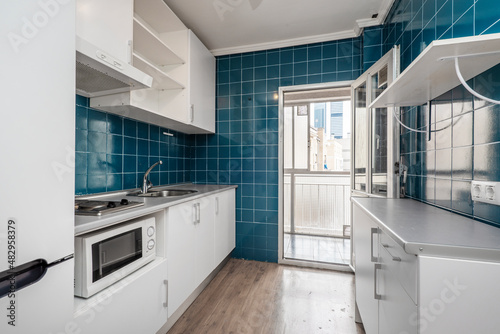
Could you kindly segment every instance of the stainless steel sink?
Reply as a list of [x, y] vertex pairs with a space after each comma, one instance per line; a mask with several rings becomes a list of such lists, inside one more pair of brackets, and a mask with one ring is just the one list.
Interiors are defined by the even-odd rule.
[[133, 192], [126, 195], [128, 196], [149, 197], [171, 197], [182, 196], [192, 194], [197, 192], [197, 190], [176, 189], [172, 189], [160, 190], [151, 189], [146, 193], [142, 193], [139, 191]]

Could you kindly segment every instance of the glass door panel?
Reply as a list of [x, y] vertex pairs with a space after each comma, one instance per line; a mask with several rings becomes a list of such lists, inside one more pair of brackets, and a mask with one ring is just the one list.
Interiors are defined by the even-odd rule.
[[367, 177], [366, 170], [367, 172], [367, 143], [368, 139], [367, 134], [367, 119], [366, 96], [366, 82], [354, 90], [354, 190], [366, 191]]
[[283, 134], [284, 138], [284, 168], [289, 169], [293, 168], [293, 133], [293, 107], [284, 107], [284, 130]]
[[[371, 111], [371, 167], [371, 193], [382, 196], [387, 196], [387, 134], [387, 108], [378, 108]], [[375, 100], [387, 87], [387, 64], [375, 74], [371, 76], [371, 101]]]
[[351, 119], [351, 87], [338, 88], [284, 92], [283, 105], [283, 194], [283, 247], [282, 252], [284, 261], [318, 262], [339, 265], [347, 265], [350, 261], [350, 209]]
[[372, 179], [371, 193], [383, 196], [387, 196], [387, 109], [385, 108], [372, 109], [372, 115], [371, 119], [372, 123], [371, 136], [372, 134], [371, 143], [372, 148], [371, 157], [371, 181]]

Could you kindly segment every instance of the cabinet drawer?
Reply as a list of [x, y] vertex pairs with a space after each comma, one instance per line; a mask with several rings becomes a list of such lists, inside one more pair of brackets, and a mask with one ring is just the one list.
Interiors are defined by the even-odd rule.
[[406, 253], [401, 246], [400, 246], [391, 238], [382, 231], [380, 234], [380, 244], [382, 249], [385, 249], [385, 252], [381, 252], [381, 257], [386, 257], [386, 260], [382, 262], [386, 263], [388, 270], [393, 273], [415, 304], [417, 304], [417, 256]]
[[382, 265], [378, 272], [378, 292], [380, 295], [378, 315], [379, 315], [379, 324], [378, 333], [383, 334], [417, 334], [417, 324], [414, 320], [418, 313], [417, 306], [399, 281], [395, 274], [390, 270], [390, 266], [387, 261], [393, 262], [388, 252], [381, 249], [381, 259]]

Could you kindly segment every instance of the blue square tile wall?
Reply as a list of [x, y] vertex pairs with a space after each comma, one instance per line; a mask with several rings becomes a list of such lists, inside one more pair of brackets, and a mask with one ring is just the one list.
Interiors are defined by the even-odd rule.
[[[155, 168], [150, 174], [150, 180], [155, 185], [162, 185], [186, 182], [190, 181], [191, 161], [193, 136], [173, 131], [153, 125], [114, 115], [89, 108], [89, 99], [82, 96], [76, 95], [76, 141], [75, 164], [75, 195], [81, 195], [135, 188], [141, 186], [143, 174], [149, 166], [161, 159], [163, 164]], [[164, 135], [163, 132], [172, 133], [172, 137]]]
[[[500, 182], [500, 106], [484, 102], [474, 97], [461, 86], [459, 86], [431, 102], [431, 139], [427, 140], [426, 134], [420, 134], [403, 129], [401, 133], [401, 155], [404, 164], [409, 167], [405, 194], [409, 197], [500, 227], [500, 207], [472, 201], [470, 193], [472, 180]], [[495, 99], [500, 99], [500, 64], [471, 80], [470, 85], [483, 94]], [[401, 120], [409, 126], [422, 130], [427, 130], [429, 121], [426, 107], [402, 108]]]
[[[400, 45], [402, 71], [434, 40], [480, 35], [500, 32], [500, 8], [497, 0], [397, 0], [393, 5], [383, 26], [382, 25], [383, 54], [395, 45]], [[370, 46], [373, 40], [378, 41], [376, 33], [371, 31], [375, 28], [369, 28], [365, 34], [365, 44], [369, 41]], [[365, 55], [371, 56], [371, 49], [364, 51]], [[367, 58], [365, 64], [373, 59]]]
[[[409, 166], [408, 179], [405, 190], [409, 197], [500, 227], [500, 207], [472, 201], [470, 194], [471, 180], [500, 181], [500, 125], [498, 117], [499, 106], [489, 104], [474, 98], [460, 86], [432, 101], [431, 120], [433, 133], [429, 142], [423, 134], [413, 133], [403, 129], [401, 133], [401, 152], [404, 163]], [[434, 40], [487, 34], [500, 32], [500, 8], [495, 0], [406, 0], [395, 2], [382, 29], [383, 48], [385, 53], [394, 45], [400, 45], [402, 71]], [[476, 90], [492, 98], [499, 98], [500, 67], [496, 66], [475, 78], [471, 83]], [[403, 109], [401, 117], [404, 123], [422, 130], [426, 129], [428, 122], [426, 106], [417, 106]], [[378, 42], [378, 27], [365, 30], [363, 43], [370, 46]], [[370, 50], [365, 47], [365, 68], [370, 62]]]
[[272, 262], [277, 262], [278, 256], [278, 144], [279, 122], [278, 91], [279, 87], [356, 79], [362, 72], [362, 37], [352, 39], [217, 57], [217, 129], [215, 135], [197, 135], [195, 142], [195, 161], [190, 176], [197, 183], [237, 184], [236, 199], [236, 248], [233, 257]]
[[363, 34], [363, 71], [365, 71], [378, 61], [383, 55], [384, 47], [384, 42], [383, 33], [384, 31], [383, 26], [378, 26], [376, 27], [369, 27], [364, 29]]

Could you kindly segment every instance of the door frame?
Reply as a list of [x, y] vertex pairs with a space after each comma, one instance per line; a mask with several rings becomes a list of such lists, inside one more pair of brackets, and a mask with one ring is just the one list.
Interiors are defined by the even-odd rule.
[[344, 81], [315, 84], [311, 84], [279, 87], [279, 160], [279, 199], [278, 222], [278, 230], [279, 234], [278, 243], [278, 263], [282, 264], [313, 268], [326, 269], [341, 271], [352, 272], [352, 268], [348, 265], [322, 263], [302, 260], [286, 259], [284, 257], [284, 252], [283, 248], [284, 244], [284, 165], [284, 96], [285, 92], [301, 91], [308, 90], [322, 89], [346, 87], [351, 87], [354, 81], [350, 80], [348, 81]]

